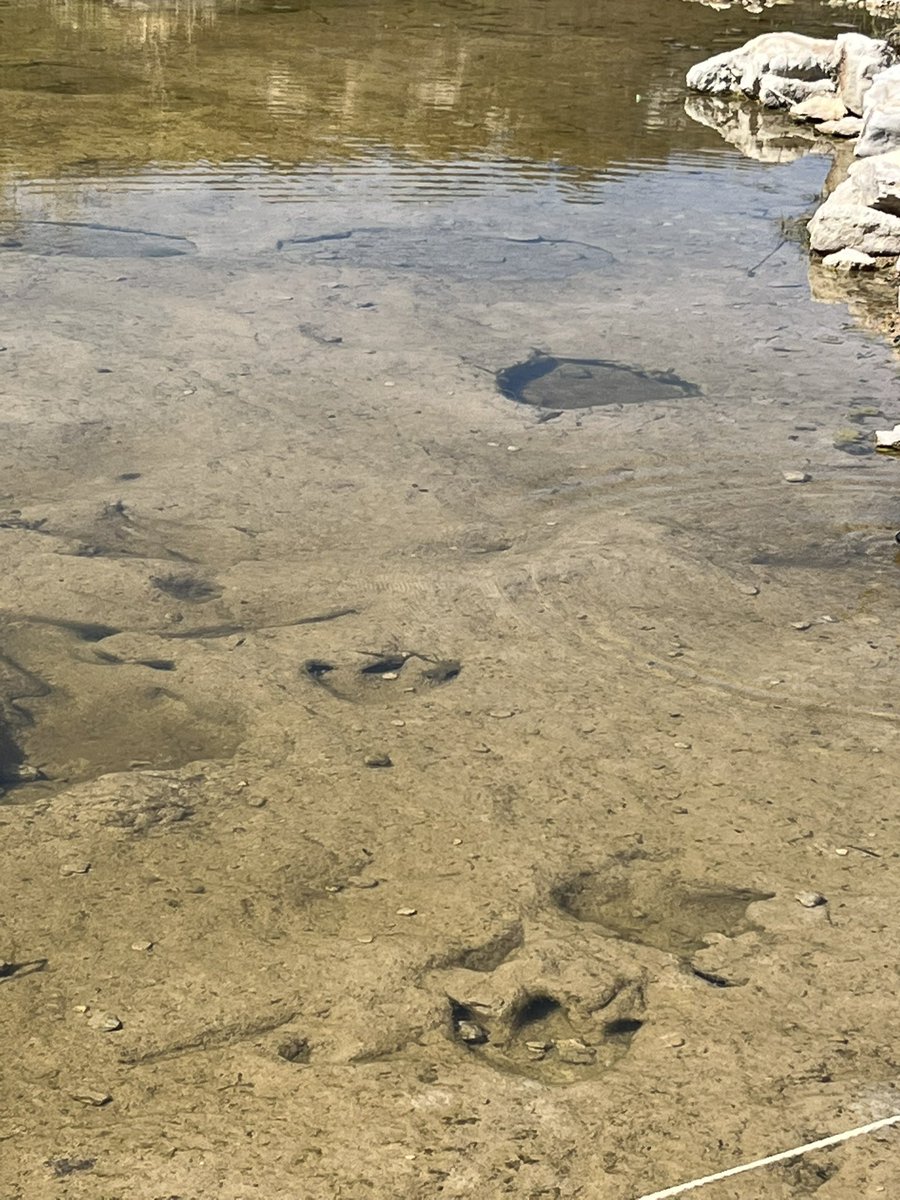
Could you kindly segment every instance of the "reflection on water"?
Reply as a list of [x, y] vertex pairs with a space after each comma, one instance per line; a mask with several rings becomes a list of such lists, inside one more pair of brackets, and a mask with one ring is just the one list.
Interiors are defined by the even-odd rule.
[[[626, 170], [722, 154], [719, 137], [683, 112], [683, 77], [688, 66], [702, 56], [784, 23], [780, 11], [720, 13], [684, 0], [619, 0], [599, 6], [592, 0], [385, 0], [364, 4], [335, 0], [314, 4], [293, 0], [177, 0], [167, 5], [89, 0], [13, 0], [0, 9], [0, 92], [5, 112], [0, 164], [1, 205], [14, 214], [29, 192], [47, 202], [114, 178], [130, 188], [255, 188], [274, 200], [329, 195], [346, 177], [377, 173], [384, 178], [384, 194], [395, 197], [483, 194], [495, 187], [549, 183], [563, 199], [591, 199], [602, 178]], [[808, 32], [827, 32], [834, 14], [807, 0], [792, 7], [792, 17]]]
[[689, 94], [685, 100], [685, 111], [694, 121], [718, 132], [724, 140], [737, 148], [745, 157], [768, 163], [791, 162], [815, 150], [823, 154], [833, 153], [839, 144], [819, 134], [813, 124], [799, 124], [781, 111], [764, 109], [758, 104], [740, 102], [727, 98], [702, 94]]

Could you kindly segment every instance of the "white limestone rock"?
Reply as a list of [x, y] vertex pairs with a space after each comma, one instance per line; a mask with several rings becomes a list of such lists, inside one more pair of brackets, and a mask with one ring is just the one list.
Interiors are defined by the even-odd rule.
[[876, 447], [883, 450], [900, 450], [900, 423], [891, 430], [880, 430], [875, 432], [876, 442]]
[[900, 255], [900, 217], [869, 207], [856, 187], [854, 179], [849, 177], [834, 190], [816, 212], [808, 225], [811, 249], [826, 254], [850, 248], [874, 255]]
[[871, 38], [859, 33], [850, 32], [839, 35], [836, 40], [839, 53], [837, 82], [839, 95], [850, 112], [859, 116], [863, 113], [864, 99], [871, 87], [874, 79], [895, 62], [895, 55], [886, 41]]
[[884, 70], [874, 81], [865, 95], [863, 106], [863, 125], [855, 154], [861, 158], [885, 153], [900, 146], [900, 64]]
[[738, 94], [758, 99], [767, 106], [780, 107], [803, 100], [824, 84], [831, 85], [824, 90], [835, 90], [841, 55], [837, 40], [817, 39], [789, 32], [762, 34], [734, 50], [721, 54], [697, 64], [688, 72], [687, 83], [690, 88], [715, 95]]
[[789, 108], [813, 97], [835, 94], [835, 83], [827, 78], [812, 80], [806, 80], [769, 73], [762, 76], [759, 81], [756, 98], [763, 107], [770, 109], [778, 109]]
[[823, 121], [818, 124], [818, 132], [830, 136], [842, 138], [854, 138], [859, 136], [863, 123], [861, 118], [853, 115], [848, 115], [838, 120]]
[[852, 32], [839, 35], [836, 39], [820, 39], [789, 32], [763, 34], [735, 49], [696, 64], [687, 74], [687, 84], [691, 89], [714, 95], [741, 95], [755, 99], [765, 107], [780, 108], [799, 104], [816, 95], [836, 95], [844, 105], [843, 111], [835, 105], [827, 116], [811, 119], [838, 120], [847, 112], [858, 116], [862, 115], [875, 79], [880, 78], [897, 59], [888, 42]]
[[789, 116], [798, 121], [815, 123], [828, 122], [837, 122], [846, 116], [848, 111], [842, 99], [836, 94], [813, 95], [789, 108]]
[[849, 167], [849, 175], [860, 201], [868, 207], [880, 212], [900, 217], [900, 148], [884, 154], [865, 158], [856, 161]]

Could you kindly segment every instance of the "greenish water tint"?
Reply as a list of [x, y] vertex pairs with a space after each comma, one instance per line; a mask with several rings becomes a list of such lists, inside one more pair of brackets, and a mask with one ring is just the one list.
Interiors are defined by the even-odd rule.
[[[662, 170], [674, 161], [704, 166], [730, 158], [717, 133], [685, 113], [683, 74], [694, 61], [766, 30], [790, 25], [823, 35], [843, 26], [847, 13], [808, 1], [785, 8], [721, 12], [687, 0], [618, 0], [598, 5], [590, 0], [434, 0], [302, 3], [210, 2], [110, 3], [99, 0], [8, 0], [0, 9], [0, 100], [5, 114], [0, 159], [0, 217], [11, 218], [35, 201], [54, 213], [77, 211], [83, 193], [101, 186], [115, 211], [119, 191], [258, 190], [270, 201], [339, 196], [348, 179], [376, 178], [380, 193], [398, 199], [465, 197], [550, 184], [563, 200], [591, 201], [604, 179], [649, 167]], [[872, 21], [854, 12], [855, 25]]]

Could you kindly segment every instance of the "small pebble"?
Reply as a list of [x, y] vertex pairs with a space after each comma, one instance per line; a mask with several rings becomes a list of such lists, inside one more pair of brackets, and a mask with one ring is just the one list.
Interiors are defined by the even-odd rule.
[[673, 743], [675, 748], [684, 749], [691, 749], [691, 743], [678, 741]]
[[835, 849], [835, 854], [839, 856], [844, 857], [848, 856], [849, 852], [847, 848], [842, 847]]
[[753, 596], [759, 595], [759, 588], [752, 585], [744, 585], [739, 589], [742, 595]]
[[805, 483], [810, 481], [811, 477], [808, 473], [800, 471], [786, 471], [782, 472], [783, 481], [790, 483]]
[[462, 845], [462, 839], [458, 838], [454, 838], [451, 843], [455, 846], [459, 846]]
[[595, 1059], [595, 1051], [579, 1040], [574, 1039], [561, 1039], [554, 1042], [557, 1055], [562, 1062], [575, 1065], [587, 1065], [593, 1063]]
[[392, 760], [388, 754], [371, 754], [366, 756], [364, 760], [365, 766], [372, 768], [384, 768], [393, 766]]
[[120, 1019], [113, 1014], [107, 1013], [97, 1013], [89, 1018], [88, 1022], [89, 1028], [103, 1032], [112, 1032], [122, 1029], [122, 1023]]
[[395, 727], [400, 728], [405, 727], [405, 721], [398, 719], [391, 721], [391, 725]]
[[410, 907], [402, 907], [395, 911], [399, 916], [410, 917], [417, 915], [417, 909]]
[[552, 1048], [552, 1043], [548, 1042], [532, 1040], [525, 1043], [527, 1049], [531, 1054], [543, 1056], [548, 1050]]
[[464, 1020], [459, 1022], [458, 1027], [458, 1032], [461, 1040], [469, 1044], [484, 1044], [488, 1039], [486, 1031], [474, 1021]]
[[519, 447], [512, 445], [508, 445], [507, 448], [508, 452], [515, 452], [519, 451]]
[[827, 904], [827, 900], [825, 896], [820, 893], [813, 891], [802, 891], [795, 895], [796, 901], [805, 908], [815, 908]]
[[153, 947], [154, 943], [151, 941], [136, 941], [131, 944], [131, 949], [138, 952], [149, 952]]
[[397, 672], [392, 671], [384, 673], [380, 676], [381, 679], [387, 681], [392, 681], [398, 679], [399, 676]]
[[66, 877], [85, 874], [89, 872], [91, 865], [88, 861], [81, 863], [73, 863], [63, 864], [60, 868], [60, 875]]
[[259, 809], [265, 807], [267, 800], [265, 797], [250, 797], [247, 802], [248, 806]]
[[807, 621], [801, 621], [792, 623], [792, 628], [801, 631], [805, 631], [811, 629], [811, 622]]
[[491, 718], [498, 719], [507, 719], [513, 717], [516, 713], [512, 710], [491, 710], [488, 714]]
[[667, 1034], [661, 1036], [661, 1040], [664, 1046], [668, 1048], [679, 1048], [685, 1046], [685, 1038], [678, 1034]]
[[358, 943], [363, 944], [369, 944], [373, 943], [374, 939], [373, 935], [367, 935], [365, 936], [361, 936], [356, 939]]
[[78, 1090], [70, 1093], [72, 1099], [83, 1104], [95, 1107], [102, 1107], [111, 1102], [112, 1096], [107, 1092], [84, 1090]]

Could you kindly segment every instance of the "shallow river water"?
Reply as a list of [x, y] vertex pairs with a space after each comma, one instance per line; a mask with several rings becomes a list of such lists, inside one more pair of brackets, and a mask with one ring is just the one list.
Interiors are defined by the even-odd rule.
[[[872, 454], [872, 431], [900, 421], [894, 318], [810, 264], [802, 230], [843, 148], [742, 107], [711, 106], [683, 87], [692, 63], [773, 28], [823, 35], [884, 27], [852, 4], [709, 5], [693, 0], [495, 0], [448, 2], [0, 0], [0, 813], [7, 857], [0, 900], [0, 1038], [18, 1063], [0, 1137], [18, 1150], [13, 1197], [303, 1199], [444, 1197], [625, 1200], [898, 1111], [896, 861], [897, 463]], [[898, 1194], [896, 1146], [881, 1141], [802, 1158], [715, 1193], [734, 1200]]]

